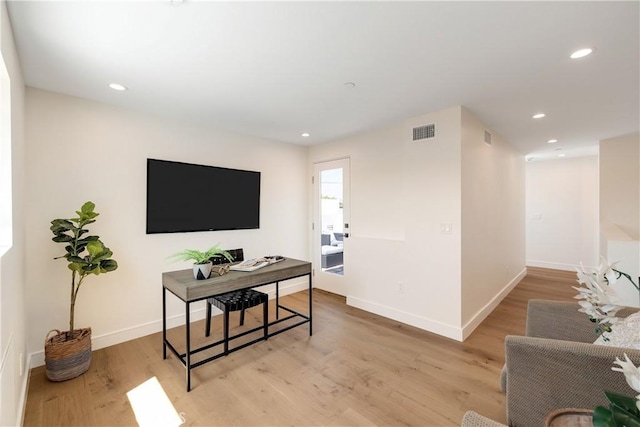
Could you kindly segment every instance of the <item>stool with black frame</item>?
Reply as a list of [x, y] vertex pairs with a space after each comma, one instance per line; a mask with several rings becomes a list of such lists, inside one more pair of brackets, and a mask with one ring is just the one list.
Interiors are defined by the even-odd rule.
[[[207, 299], [206, 310], [206, 326], [205, 335], [210, 337], [211, 323], [211, 307], [214, 306], [223, 311], [224, 323], [224, 354], [229, 354], [229, 313], [235, 311], [241, 311], [240, 316], [240, 326], [244, 325], [245, 310], [258, 305], [263, 304], [263, 319], [264, 339], [268, 339], [268, 294], [251, 289], [245, 289], [234, 291], [212, 297]], [[239, 262], [244, 260], [243, 248], [242, 249], [229, 250], [234, 262]], [[223, 257], [217, 257], [211, 259], [214, 265], [224, 264], [230, 261]]]

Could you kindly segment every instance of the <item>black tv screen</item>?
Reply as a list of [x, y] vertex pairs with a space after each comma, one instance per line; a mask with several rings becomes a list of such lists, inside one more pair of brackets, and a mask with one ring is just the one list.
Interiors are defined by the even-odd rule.
[[260, 172], [233, 169], [152, 159], [147, 159], [147, 209], [146, 234], [220, 230], [259, 229], [260, 209]]

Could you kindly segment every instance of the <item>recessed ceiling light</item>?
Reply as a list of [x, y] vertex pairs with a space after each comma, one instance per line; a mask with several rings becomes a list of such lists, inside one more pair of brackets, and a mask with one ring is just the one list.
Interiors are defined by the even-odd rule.
[[551, 139], [547, 141], [548, 143], [552, 144], [558, 142], [558, 140], [556, 139]]
[[570, 55], [570, 58], [575, 59], [581, 58], [587, 56], [593, 52], [593, 49], [589, 48], [583, 48], [585, 49], [581, 49], [574, 52]]
[[110, 83], [109, 86], [112, 89], [118, 91], [126, 91], [127, 89], [127, 87], [117, 83]]
[[532, 116], [535, 119], [540, 119], [545, 117], [545, 114], [543, 113], [537, 113]]
[[564, 157], [567, 155], [565, 153], [562, 153], [558, 154], [558, 157]]
[[302, 133], [301, 136], [304, 137], [309, 137], [310, 135], [311, 134], [304, 132], [306, 133]]

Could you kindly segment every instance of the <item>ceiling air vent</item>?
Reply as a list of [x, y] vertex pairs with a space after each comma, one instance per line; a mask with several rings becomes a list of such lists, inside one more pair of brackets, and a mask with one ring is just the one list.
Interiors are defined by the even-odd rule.
[[492, 143], [491, 140], [492, 136], [489, 132], [485, 130], [484, 133], [484, 142], [489, 145], [493, 144]]
[[435, 138], [435, 124], [430, 124], [422, 126], [413, 128], [413, 141], [419, 141], [427, 139]]

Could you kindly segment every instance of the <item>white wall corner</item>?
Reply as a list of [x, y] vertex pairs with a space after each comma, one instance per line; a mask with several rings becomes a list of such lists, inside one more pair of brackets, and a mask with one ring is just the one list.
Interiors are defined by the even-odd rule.
[[515, 277], [487, 304], [470, 319], [462, 328], [462, 341], [466, 340], [473, 332], [491, 313], [500, 303], [515, 287], [526, 276], [527, 272], [526, 267]]

